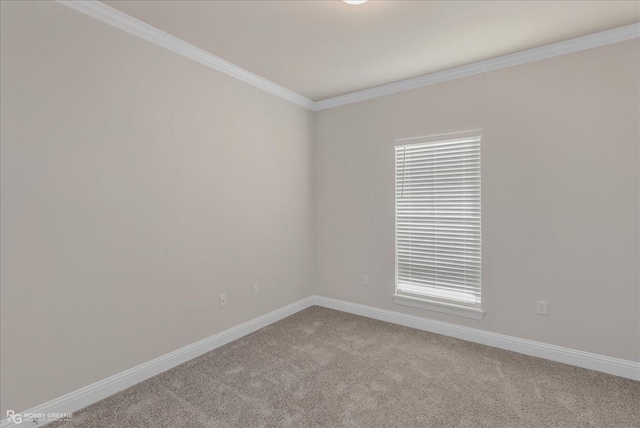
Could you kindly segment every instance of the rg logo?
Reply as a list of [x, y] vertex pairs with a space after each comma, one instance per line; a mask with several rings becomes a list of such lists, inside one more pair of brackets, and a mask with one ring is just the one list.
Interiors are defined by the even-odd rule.
[[12, 422], [16, 424], [20, 424], [23, 420], [21, 414], [17, 413], [16, 415], [16, 412], [12, 410], [7, 410], [7, 418], [11, 420]]

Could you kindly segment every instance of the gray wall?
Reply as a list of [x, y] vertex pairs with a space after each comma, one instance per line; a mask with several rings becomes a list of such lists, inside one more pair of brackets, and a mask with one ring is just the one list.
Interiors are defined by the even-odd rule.
[[[1, 322], [2, 419], [7, 409], [21, 411], [311, 295], [313, 258], [311, 112], [60, 5], [47, 2], [1, 2], [2, 213]], [[228, 307], [219, 309], [217, 296], [228, 293]], [[261, 283], [261, 295], [252, 296], [252, 283]]]
[[[323, 111], [316, 114], [316, 216], [317, 294], [524, 338], [635, 361], [640, 361], [639, 262], [639, 51], [637, 39]], [[483, 296], [484, 320], [477, 321], [393, 304], [394, 287], [394, 139], [438, 134], [483, 128], [482, 154]], [[536, 315], [536, 300], [548, 300], [548, 316]], [[370, 286], [362, 286], [362, 274], [370, 275]]]

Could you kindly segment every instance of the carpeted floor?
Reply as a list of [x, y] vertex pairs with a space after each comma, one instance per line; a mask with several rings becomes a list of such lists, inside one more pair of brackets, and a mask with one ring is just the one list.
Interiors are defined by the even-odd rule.
[[640, 382], [591, 371], [318, 307], [312, 307], [184, 364], [75, 413], [71, 422], [54, 422], [50, 427], [404, 427], [640, 427]]

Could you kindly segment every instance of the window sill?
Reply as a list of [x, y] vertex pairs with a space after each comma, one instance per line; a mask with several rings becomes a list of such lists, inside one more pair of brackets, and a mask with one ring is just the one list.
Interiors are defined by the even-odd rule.
[[477, 320], [481, 320], [485, 312], [482, 309], [460, 305], [422, 298], [398, 294], [394, 294], [393, 299], [396, 304], [443, 313]]

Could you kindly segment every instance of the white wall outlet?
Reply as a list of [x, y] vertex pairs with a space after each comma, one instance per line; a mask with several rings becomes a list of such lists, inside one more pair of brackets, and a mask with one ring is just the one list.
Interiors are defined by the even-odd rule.
[[222, 308], [227, 306], [227, 295], [225, 294], [221, 294], [219, 298], [220, 307]]
[[537, 313], [541, 315], [547, 315], [547, 302], [545, 301], [538, 301], [537, 304]]
[[257, 283], [253, 285], [253, 294], [254, 296], [259, 294], [259, 284]]
[[367, 275], [363, 275], [362, 279], [362, 283], [363, 285], [368, 286], [369, 284], [369, 276]]

